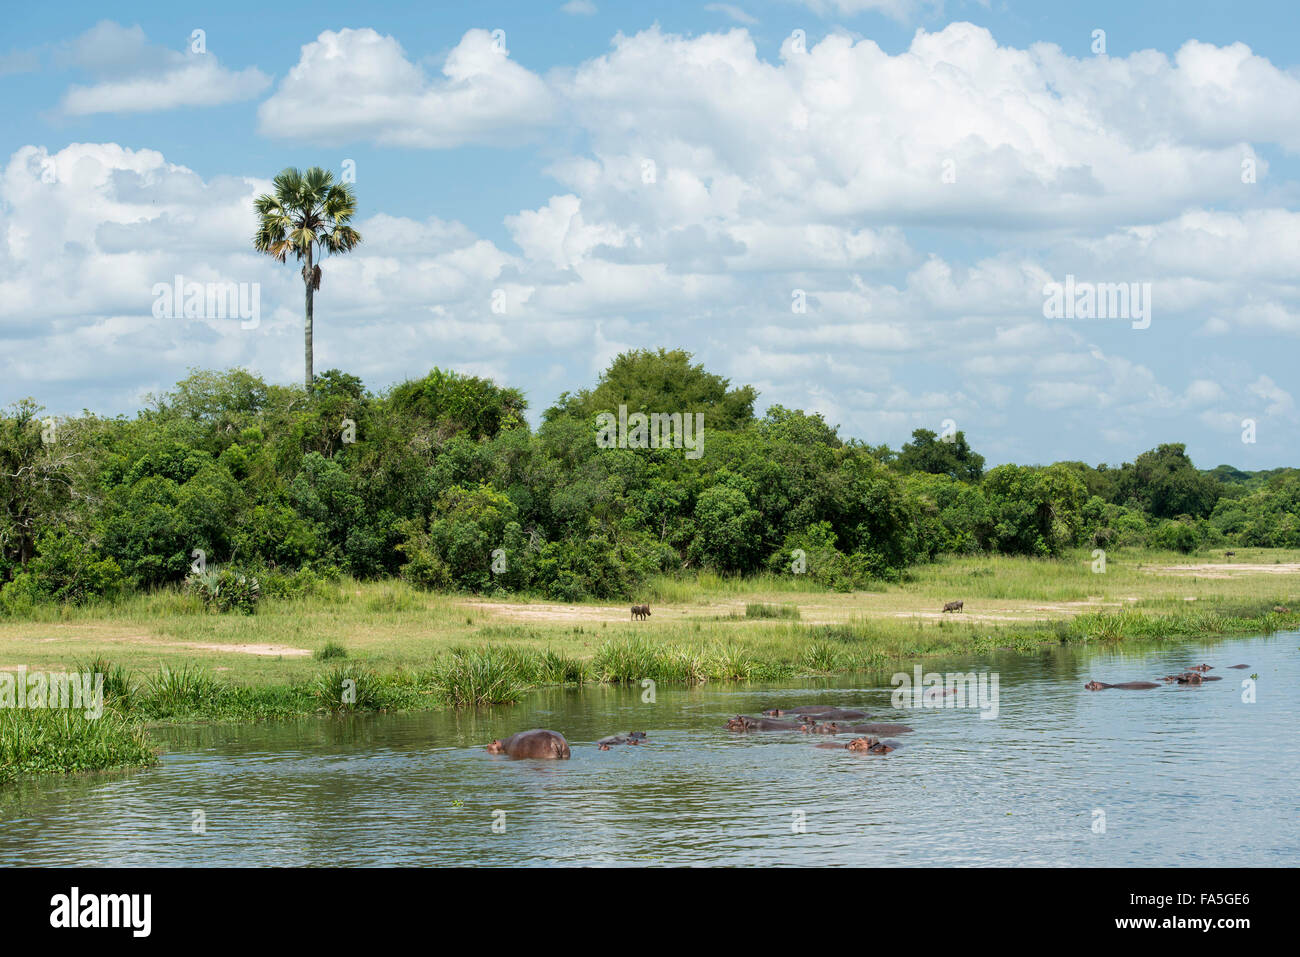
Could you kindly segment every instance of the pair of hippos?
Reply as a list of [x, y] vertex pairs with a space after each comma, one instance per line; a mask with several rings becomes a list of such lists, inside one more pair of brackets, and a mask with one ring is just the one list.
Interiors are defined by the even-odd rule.
[[[785, 731], [828, 735], [847, 734], [865, 735], [876, 741], [875, 735], [891, 735], [908, 733], [914, 730], [906, 725], [888, 723], [844, 724], [839, 722], [871, 717], [866, 712], [823, 705], [809, 705], [785, 709], [773, 708], [763, 712], [764, 717], [737, 715], [726, 722], [727, 730], [742, 732], [767, 731]], [[793, 715], [797, 719], [792, 721], [774, 720], [786, 715]], [[836, 744], [818, 746], [838, 748], [843, 746]], [[873, 753], [887, 753], [878, 750]]]
[[[1206, 664], [1189, 667], [1186, 671], [1178, 674], [1163, 676], [1158, 682], [1198, 685], [1208, 681], [1223, 680], [1219, 677], [1206, 675], [1214, 667]], [[1109, 684], [1093, 680], [1084, 686], [1086, 690], [1094, 691], [1113, 688], [1131, 690], [1153, 689], [1161, 685], [1156, 682], [1139, 681]], [[1238, 670], [1248, 668], [1248, 664], [1239, 664], [1227, 667]]]
[[[555, 759], [570, 759], [571, 750], [564, 736], [558, 732], [545, 729], [532, 729], [517, 733], [506, 738], [493, 740], [485, 749], [492, 754], [503, 754], [512, 758]], [[599, 750], [606, 751], [617, 745], [638, 745], [647, 738], [644, 731], [633, 731], [626, 734], [612, 735], [595, 742]]]

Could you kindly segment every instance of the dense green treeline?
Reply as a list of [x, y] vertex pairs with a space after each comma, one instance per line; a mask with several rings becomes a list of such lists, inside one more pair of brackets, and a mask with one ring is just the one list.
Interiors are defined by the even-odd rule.
[[[310, 388], [270, 385], [242, 370], [195, 372], [134, 417], [48, 419], [31, 399], [12, 405], [0, 422], [0, 608], [13, 615], [40, 601], [82, 602], [131, 590], [185, 584], [218, 609], [252, 609], [261, 594], [296, 594], [340, 573], [366, 578], [400, 575], [422, 588], [528, 592], [558, 599], [634, 597], [648, 575], [685, 569], [805, 573], [830, 588], [847, 589], [897, 577], [909, 566], [947, 552], [1053, 555], [1068, 547], [1146, 545], [1190, 551], [1207, 545], [1300, 546], [1300, 469], [1251, 474], [1225, 466], [1201, 473], [1177, 444], [1162, 445], [1116, 468], [1067, 461], [1045, 466], [1002, 465], [988, 470], [960, 432], [943, 436], [921, 429], [898, 451], [843, 438], [819, 416], [775, 406], [756, 416], [756, 391], [709, 373], [682, 351], [629, 352], [617, 357], [593, 389], [560, 395], [535, 432], [524, 421], [524, 395], [486, 380], [438, 370], [378, 395], [356, 377], [334, 370], [316, 376]], [[651, 421], [649, 433], [679, 440], [648, 448], [636, 412], [675, 414], [676, 420]], [[599, 427], [623, 408], [618, 436]], [[688, 432], [698, 414], [704, 432]]]

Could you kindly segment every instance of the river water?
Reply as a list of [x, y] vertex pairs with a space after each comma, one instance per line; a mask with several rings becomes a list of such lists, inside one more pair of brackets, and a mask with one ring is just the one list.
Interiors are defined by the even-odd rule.
[[[1069, 647], [924, 662], [926, 672], [997, 673], [998, 717], [981, 719], [979, 708], [892, 708], [890, 672], [775, 684], [709, 684], [692, 688], [659, 687], [651, 704], [639, 688], [543, 689], [514, 706], [481, 711], [305, 719], [256, 725], [165, 728], [153, 733], [168, 749], [159, 768], [123, 774], [27, 781], [0, 790], [0, 865], [1102, 865], [1300, 865], [1300, 632], [1270, 637], [1115, 649]], [[816, 749], [827, 737], [777, 732], [734, 734], [722, 727], [731, 715], [805, 703], [860, 706], [878, 721], [903, 722], [915, 728], [889, 756]], [[573, 747], [570, 761], [513, 761], [484, 752], [486, 742], [532, 726], [561, 730]], [[1140, 691], [1085, 691], [1086, 681], [1150, 680], [1203, 661], [1221, 681]], [[600, 752], [592, 741], [631, 729], [647, 731], [648, 743]]]

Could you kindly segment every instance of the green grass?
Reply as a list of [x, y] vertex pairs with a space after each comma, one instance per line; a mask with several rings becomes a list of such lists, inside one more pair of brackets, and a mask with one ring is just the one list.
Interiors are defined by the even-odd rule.
[[339, 658], [346, 658], [348, 654], [345, 648], [339, 643], [332, 641], [327, 641], [322, 647], [313, 653], [313, 657], [317, 660], [329, 660]]
[[534, 677], [540, 672], [540, 663], [529, 660], [530, 653], [515, 649], [501, 649], [489, 645], [481, 650], [469, 648], [455, 650], [444, 663], [433, 672], [433, 683], [445, 701], [456, 707], [465, 707], [516, 702], [522, 697]]
[[786, 619], [799, 620], [801, 616], [798, 605], [786, 604], [779, 605], [760, 603], [747, 603], [745, 611], [745, 617], [751, 619]]
[[99, 719], [88, 719], [82, 712], [66, 709], [6, 709], [0, 709], [0, 784], [35, 775], [94, 771], [125, 767], [147, 766], [157, 761], [157, 752], [150, 743], [140, 723], [107, 708]]

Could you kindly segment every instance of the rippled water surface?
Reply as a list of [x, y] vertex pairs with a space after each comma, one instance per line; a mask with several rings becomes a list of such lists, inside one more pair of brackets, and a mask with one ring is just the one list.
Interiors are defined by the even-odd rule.
[[[155, 733], [169, 748], [158, 768], [124, 775], [26, 782], [0, 791], [0, 864], [165, 865], [603, 864], [856, 865], [1300, 865], [1299, 634], [1272, 637], [1116, 651], [1056, 647], [1041, 653], [926, 662], [927, 671], [996, 671], [1000, 678], [999, 717], [982, 721], [978, 709], [893, 709], [888, 673], [777, 685], [711, 685], [690, 689], [659, 687], [655, 704], [642, 703], [640, 690], [602, 687], [538, 692], [517, 706], [481, 712], [308, 719], [251, 726], [164, 729]], [[722, 729], [726, 718], [783, 703], [861, 705], [877, 719], [914, 726], [899, 750], [883, 758], [817, 748], [827, 738], [784, 733], [733, 734]], [[487, 740], [534, 726], [561, 730], [573, 746], [569, 762], [510, 761], [484, 752]], [[1086, 692], [1084, 682], [1151, 679], [1205, 661], [1224, 679], [1197, 687], [1163, 686], [1155, 690]], [[631, 728], [649, 732], [648, 744], [599, 752], [592, 741]], [[1257, 674], [1255, 704], [1243, 701], [1243, 683]], [[207, 833], [192, 833], [195, 810], [204, 814]]]

